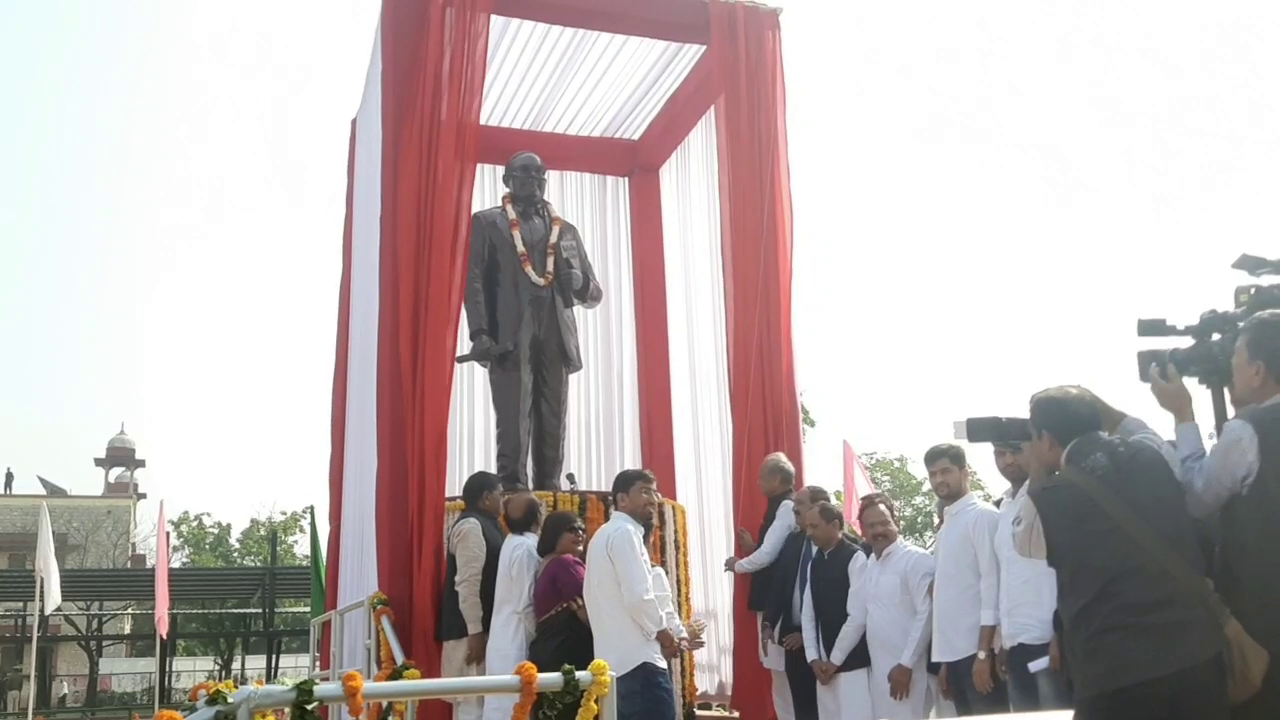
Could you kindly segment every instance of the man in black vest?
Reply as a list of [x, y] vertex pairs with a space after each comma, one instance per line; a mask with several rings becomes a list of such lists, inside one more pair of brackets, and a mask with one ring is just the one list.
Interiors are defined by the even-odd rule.
[[815, 550], [804, 528], [804, 518], [813, 505], [820, 502], [830, 502], [830, 495], [824, 488], [807, 486], [795, 492], [792, 499], [796, 529], [788, 537], [774, 565], [773, 591], [763, 615], [762, 638], [762, 653], [768, 654], [770, 647], [782, 646], [789, 694], [781, 698], [775, 692], [774, 703], [779, 720], [818, 720], [816, 678], [805, 656], [801, 620], [803, 600], [808, 581], [809, 566]]
[[1163, 407], [1175, 415], [1177, 451], [1182, 461], [1182, 478], [1189, 508], [1197, 517], [1211, 517], [1219, 513], [1221, 540], [1219, 586], [1224, 600], [1244, 629], [1271, 653], [1272, 659], [1266, 689], [1232, 712], [1236, 720], [1280, 719], [1280, 551], [1280, 419], [1280, 311], [1270, 310], [1256, 314], [1242, 324], [1232, 359], [1231, 403], [1238, 409], [1237, 417], [1226, 422], [1212, 451], [1206, 456], [1188, 392], [1172, 365], [1167, 372], [1168, 382], [1152, 371], [1152, 390]]
[[[501, 481], [498, 475], [482, 471], [471, 475], [464, 484], [462, 496], [465, 508], [449, 531], [445, 584], [436, 636], [443, 643], [442, 672], [443, 677], [461, 677], [485, 674], [485, 650], [492, 616], [498, 563], [505, 534], [498, 519], [502, 509]], [[455, 720], [481, 720], [483, 713], [482, 697], [452, 699]]]
[[[1077, 720], [1156, 718], [1163, 720], [1225, 720], [1229, 717], [1221, 627], [1206, 603], [1183, 586], [1106, 508], [1118, 506], [1155, 534], [1164, 549], [1193, 572], [1203, 576], [1203, 562], [1181, 486], [1161, 452], [1149, 444], [1106, 436], [1096, 400], [1088, 392], [1076, 387], [1059, 387], [1040, 392], [1031, 399], [1030, 418], [1033, 440], [1026, 451], [1031, 478], [1028, 492], [1039, 520], [1028, 528], [1029, 510], [1014, 521], [1015, 546], [1022, 552], [1033, 545], [1024, 537], [1041, 529], [1045, 558], [1056, 573], [1066, 663], [1073, 685]], [[1108, 497], [1101, 502], [1072, 476], [1075, 472], [1095, 479]]]
[[802, 612], [802, 629], [806, 654], [817, 680], [818, 720], [871, 720], [874, 716], [868, 673], [870, 658], [865, 636], [866, 602], [859, 594], [862, 590], [860, 581], [866, 566], [866, 556], [860, 547], [845, 538], [842, 511], [828, 503], [818, 503], [805, 516], [807, 531], [815, 546]]
[[[766, 457], [759, 471], [759, 487], [767, 499], [767, 508], [760, 527], [758, 548], [747, 529], [738, 529], [739, 544], [747, 556], [743, 558], [731, 557], [725, 560], [725, 571], [751, 575], [747, 608], [757, 614], [758, 621], [767, 607], [772, 590], [773, 566], [788, 536], [794, 531], [793, 498], [796, 475], [794, 466], [784, 453], [776, 452]], [[760, 648], [768, 647], [768, 653], [761, 649], [760, 660], [771, 673], [774, 705], [780, 720], [790, 720], [790, 716], [785, 714], [790, 708], [790, 689], [785, 671], [784, 654], [782, 647], [772, 644], [762, 632]]]

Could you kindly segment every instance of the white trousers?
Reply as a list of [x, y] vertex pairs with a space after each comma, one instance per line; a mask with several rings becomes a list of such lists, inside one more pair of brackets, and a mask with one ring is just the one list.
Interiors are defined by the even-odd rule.
[[923, 664], [913, 670], [908, 697], [904, 700], [896, 700], [891, 697], [888, 676], [889, 670], [897, 664], [877, 665], [873, 660], [870, 670], [870, 687], [876, 720], [921, 720], [928, 716], [928, 675]]
[[860, 669], [836, 674], [829, 684], [817, 684], [817, 699], [819, 720], [875, 720], [870, 690], [868, 669]]
[[795, 711], [788, 678], [785, 672], [771, 671], [772, 697], [777, 720], [796, 720]]
[[943, 698], [939, 690], [937, 676], [927, 675], [927, 689], [926, 712], [931, 713], [931, 717], [941, 719], [958, 717], [954, 702]]
[[[485, 665], [466, 665], [467, 638], [443, 642], [442, 651], [442, 677], [467, 677], [485, 674]], [[483, 720], [483, 696], [451, 699], [454, 720]]]

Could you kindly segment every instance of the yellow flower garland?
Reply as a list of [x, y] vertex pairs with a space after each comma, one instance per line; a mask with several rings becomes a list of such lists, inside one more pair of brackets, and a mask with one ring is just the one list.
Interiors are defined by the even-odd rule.
[[579, 710], [576, 716], [577, 720], [594, 720], [599, 712], [598, 699], [608, 694], [611, 685], [610, 670], [608, 663], [601, 659], [595, 659], [588, 668], [593, 677], [591, 685], [584, 691]]

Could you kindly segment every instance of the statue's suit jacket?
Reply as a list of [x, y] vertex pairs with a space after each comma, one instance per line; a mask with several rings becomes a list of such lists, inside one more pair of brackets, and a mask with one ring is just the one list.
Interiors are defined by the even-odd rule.
[[[521, 266], [505, 211], [501, 206], [473, 213], [471, 225], [469, 259], [464, 302], [470, 337], [487, 334], [497, 345], [518, 348], [520, 323], [535, 286]], [[574, 373], [582, 369], [577, 326], [572, 309], [575, 304], [591, 309], [601, 302], [603, 294], [576, 227], [562, 220], [555, 266], [554, 294], [568, 373]], [[583, 287], [575, 293], [571, 288], [569, 268], [579, 269], [584, 279]]]

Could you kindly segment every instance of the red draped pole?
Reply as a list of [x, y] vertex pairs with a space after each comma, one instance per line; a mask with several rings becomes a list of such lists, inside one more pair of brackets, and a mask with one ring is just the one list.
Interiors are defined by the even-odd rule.
[[[710, 48], [722, 94], [716, 112], [720, 165], [720, 190], [731, 413], [733, 422], [733, 499], [737, 526], [757, 527], [766, 507], [757, 486], [758, 465], [769, 452], [783, 451], [799, 466], [801, 459], [801, 417], [795, 379], [791, 324], [792, 224], [785, 122], [785, 96], [777, 11], [757, 6], [712, 0]], [[773, 717], [769, 676], [758, 660], [758, 620], [746, 609], [747, 578], [736, 579], [734, 607], [735, 631], [734, 675], [732, 705], [744, 720], [762, 720]]]
[[[378, 387], [378, 445], [377, 534], [379, 583], [397, 612], [396, 622], [408, 655], [418, 662], [425, 678], [440, 676], [440, 646], [434, 636], [442, 585], [444, 554], [441, 550], [446, 490], [447, 428], [454, 363], [454, 344], [460, 316], [480, 114], [492, 0], [384, 0], [382, 15], [382, 177]], [[427, 705], [428, 717], [448, 718], [448, 705], [436, 701]]]

